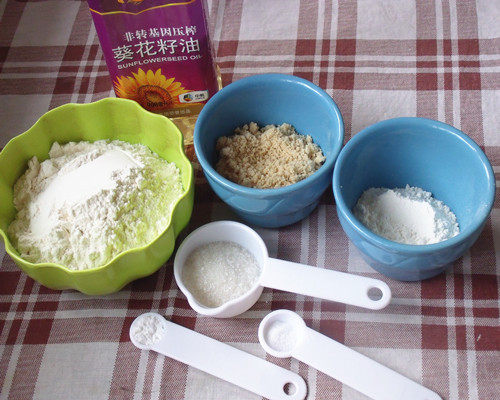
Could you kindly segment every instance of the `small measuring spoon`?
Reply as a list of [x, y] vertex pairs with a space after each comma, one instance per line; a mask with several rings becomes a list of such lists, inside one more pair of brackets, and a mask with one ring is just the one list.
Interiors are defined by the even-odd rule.
[[[375, 279], [319, 268], [282, 260], [270, 258], [265, 244], [259, 235], [246, 225], [232, 221], [217, 221], [205, 225], [197, 229], [187, 236], [181, 244], [176, 254], [174, 262], [174, 274], [177, 284], [188, 300], [191, 307], [200, 314], [223, 318], [231, 317], [241, 314], [253, 306], [260, 296], [264, 287], [276, 289], [343, 303], [376, 310], [381, 309], [388, 305], [391, 299], [391, 290], [385, 282]], [[182, 269], [186, 259], [193, 250], [201, 245], [215, 241], [230, 241], [241, 245], [254, 255], [261, 269], [260, 277], [254, 286], [245, 294], [218, 307], [206, 307], [198, 302], [182, 281]], [[379, 298], [374, 300], [370, 296], [373, 291], [378, 292]]]
[[261, 322], [259, 326], [258, 335], [261, 345], [267, 353], [280, 358], [292, 357], [309, 365], [343, 383], [376, 400], [442, 400], [437, 394], [392, 370], [320, 333], [307, 327], [303, 319], [297, 313], [287, 310], [277, 310], [267, 315]]
[[[163, 316], [157, 313], [149, 312], [138, 316], [131, 325], [129, 333], [132, 343], [137, 347], [143, 350], [152, 350], [186, 364], [269, 399], [284, 400], [303, 400], [307, 393], [307, 387], [304, 379], [297, 374], [278, 366], [258, 357], [166, 320]], [[147, 316], [152, 316], [160, 321], [159, 328], [148, 346], [135, 332]]]

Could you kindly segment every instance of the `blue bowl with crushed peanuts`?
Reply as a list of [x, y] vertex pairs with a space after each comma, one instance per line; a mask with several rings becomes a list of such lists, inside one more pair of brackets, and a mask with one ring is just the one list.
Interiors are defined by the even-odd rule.
[[[194, 146], [197, 157], [208, 182], [217, 195], [235, 211], [241, 218], [252, 224], [264, 227], [279, 227], [289, 225], [301, 220], [312, 212], [317, 205], [322, 194], [330, 185], [335, 162], [342, 146], [344, 135], [344, 126], [341, 114], [336, 104], [326, 92], [309, 81], [295, 76], [280, 74], [264, 74], [249, 77], [236, 81], [224, 88], [210, 99], [201, 112], [196, 123], [194, 133]], [[271, 125], [291, 124], [299, 134], [311, 136], [313, 140], [321, 149], [326, 159], [322, 166], [310, 176], [296, 183], [279, 188], [259, 189], [239, 185], [223, 177], [215, 168], [217, 161], [216, 142], [219, 137], [232, 135], [234, 129], [252, 122], [257, 122], [260, 126]]]

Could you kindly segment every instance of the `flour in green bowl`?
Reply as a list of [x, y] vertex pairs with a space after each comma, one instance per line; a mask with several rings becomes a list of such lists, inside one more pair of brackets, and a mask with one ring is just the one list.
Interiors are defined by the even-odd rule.
[[159, 236], [170, 224], [172, 209], [183, 193], [179, 169], [149, 150], [146, 146], [118, 141], [101, 141], [94, 142], [73, 142], [62, 145], [54, 143], [49, 153], [49, 158], [41, 163], [34, 156], [29, 162], [27, 170], [14, 185], [14, 204], [18, 212], [8, 231], [14, 245], [23, 259], [35, 263], [47, 262], [60, 264], [72, 270], [82, 270], [99, 267], [107, 263], [120, 253], [130, 249], [147, 245]]

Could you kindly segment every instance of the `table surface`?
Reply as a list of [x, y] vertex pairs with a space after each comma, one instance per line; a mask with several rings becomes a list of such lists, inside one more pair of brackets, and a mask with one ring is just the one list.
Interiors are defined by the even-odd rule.
[[[385, 278], [367, 266], [341, 229], [330, 191], [326, 193], [317, 209], [304, 221], [282, 229], [258, 229], [272, 256], [385, 280], [393, 290], [393, 301], [386, 309], [377, 312], [266, 289], [254, 308], [239, 317], [223, 320], [197, 316], [178, 289], [173, 278], [171, 261], [150, 277], [132, 283], [116, 294], [94, 298], [71, 291], [55, 291], [44, 288], [19, 271], [2, 249], [0, 255], [0, 399], [253, 399], [257, 396], [170, 359], [135, 349], [128, 339], [128, 329], [135, 316], [154, 309], [175, 322], [299, 373], [307, 381], [310, 399], [364, 399], [361, 394], [298, 361], [266, 356], [257, 341], [258, 322], [272, 309], [287, 308], [298, 312], [310, 327], [341, 342], [436, 391], [444, 399], [500, 399], [500, 333], [499, 329], [500, 204], [497, 197], [493, 212], [476, 244], [444, 274], [420, 283], [401, 283]], [[384, 1], [214, 0], [209, 3], [214, 45], [225, 85], [244, 76], [268, 72], [290, 73], [311, 80], [326, 90], [340, 107], [346, 126], [346, 140], [371, 123], [395, 116], [420, 116], [444, 121], [468, 133], [485, 151], [494, 166], [495, 174], [500, 173], [500, 2], [493, 0], [461, 1]], [[113, 95], [107, 70], [85, 1], [23, 1], [5, 0], [0, 3], [0, 146], [33, 124], [47, 110], [68, 102], [89, 102]], [[236, 218], [211, 190], [201, 175], [196, 178], [196, 205], [188, 231], [211, 220]]]

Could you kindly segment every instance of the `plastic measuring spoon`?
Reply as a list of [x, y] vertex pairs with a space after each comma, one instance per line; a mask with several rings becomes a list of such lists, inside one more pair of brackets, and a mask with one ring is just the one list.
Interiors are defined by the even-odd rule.
[[[391, 291], [387, 284], [379, 280], [300, 264], [277, 259], [270, 258], [265, 244], [259, 235], [246, 225], [232, 221], [217, 221], [205, 225], [197, 229], [187, 236], [181, 244], [176, 254], [174, 262], [174, 274], [177, 284], [188, 300], [191, 307], [201, 314], [222, 318], [232, 317], [241, 314], [253, 306], [260, 296], [264, 287], [267, 287], [371, 309], [381, 309], [389, 304], [391, 297]], [[254, 286], [245, 294], [218, 307], [211, 308], [200, 304], [184, 284], [182, 278], [182, 269], [186, 259], [193, 250], [202, 245], [213, 241], [232, 241], [242, 246], [254, 255], [261, 269], [260, 277]], [[372, 299], [369, 294], [373, 291], [378, 292], [380, 298]]]
[[376, 400], [442, 400], [436, 393], [365, 356], [307, 327], [303, 319], [297, 313], [287, 310], [277, 310], [267, 315], [260, 323], [258, 333], [259, 340], [265, 351], [278, 358], [292, 357], [307, 364]]
[[[166, 320], [162, 315], [150, 312], [138, 316], [133, 322], [130, 328], [130, 339], [135, 346], [144, 350], [152, 350], [220, 378], [266, 398], [280, 400], [303, 400], [307, 393], [306, 383], [299, 375], [253, 355]], [[141, 320], [149, 316], [159, 318], [159, 332], [153, 344], [147, 345], [141, 343], [135, 331], [141, 324]]]

